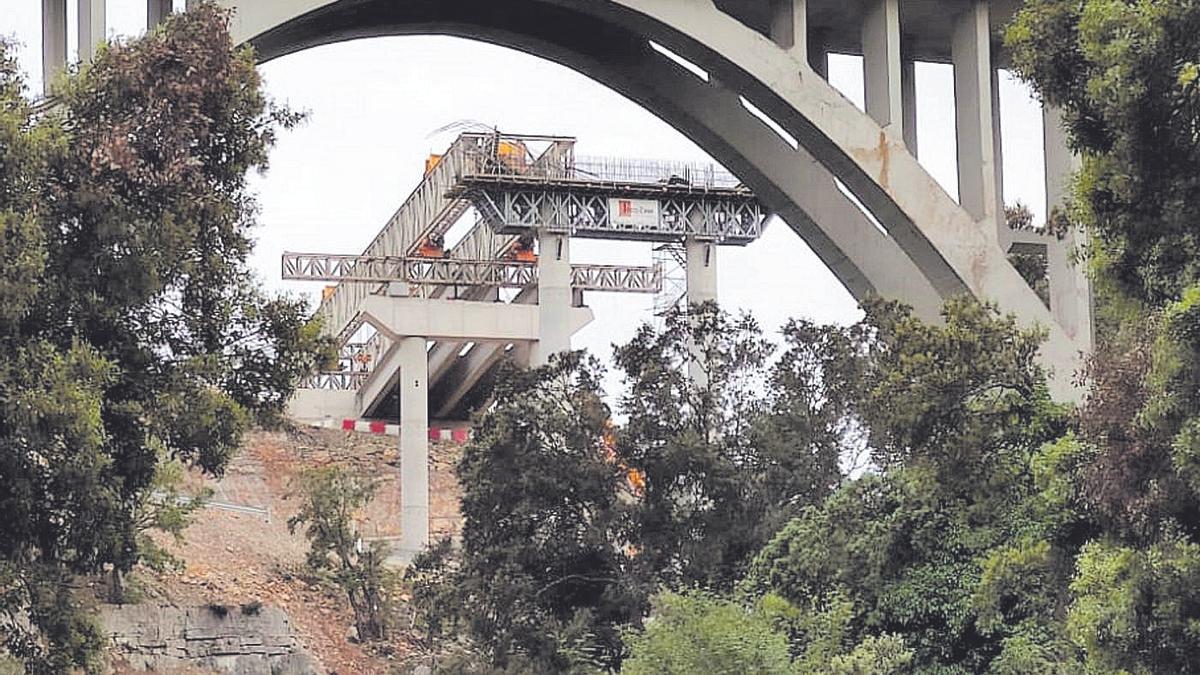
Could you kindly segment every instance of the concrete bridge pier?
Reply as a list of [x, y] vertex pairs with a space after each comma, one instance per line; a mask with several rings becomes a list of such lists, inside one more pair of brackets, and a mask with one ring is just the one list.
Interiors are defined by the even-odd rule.
[[[693, 239], [689, 237], [685, 244], [686, 303], [689, 309], [704, 302], [717, 300], [717, 247], [714, 242]], [[688, 375], [692, 382], [701, 388], [707, 387], [707, 373], [703, 366], [702, 351], [701, 345], [692, 345], [693, 357], [688, 366]]]
[[399, 339], [397, 347], [400, 364], [399, 380], [400, 418], [401, 535], [399, 549], [393, 553], [407, 563], [429, 543], [429, 512], [428, 381], [428, 359], [425, 337], [404, 337]]
[[991, 36], [987, 0], [971, 0], [966, 8], [954, 19], [952, 28], [951, 57], [954, 68], [954, 90], [957, 145], [959, 204], [985, 228], [983, 234], [998, 242], [1005, 227], [999, 137], [1000, 112], [997, 91], [997, 73], [991, 61]]
[[574, 304], [575, 296], [572, 286], [572, 275], [570, 259], [570, 240], [568, 234], [540, 228], [537, 232], [538, 242], [538, 318], [539, 334], [534, 350], [534, 366], [549, 364], [551, 355], [570, 350], [572, 329], [570, 318], [571, 309]]
[[66, 67], [67, 59], [67, 0], [42, 0], [42, 47], [43, 69], [43, 88], [45, 92], [49, 93], [53, 80]]

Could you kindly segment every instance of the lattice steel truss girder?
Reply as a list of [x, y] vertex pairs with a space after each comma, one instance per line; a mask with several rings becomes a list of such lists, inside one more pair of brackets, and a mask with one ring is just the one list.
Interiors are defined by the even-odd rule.
[[[462, 260], [450, 258], [390, 257], [325, 254], [284, 253], [282, 261], [282, 277], [286, 280], [330, 281], [360, 283], [379, 283], [400, 282], [423, 285], [509, 287], [522, 288], [537, 282], [537, 266], [529, 262], [490, 260]], [[631, 266], [582, 264], [572, 266], [572, 285], [576, 290], [614, 292], [657, 293], [662, 287], [662, 269], [658, 266]]]
[[298, 387], [304, 389], [317, 389], [347, 391], [357, 391], [368, 376], [369, 372], [319, 372], [308, 375], [300, 380]]
[[761, 236], [766, 215], [758, 201], [749, 195], [715, 194], [701, 192], [664, 195], [658, 198], [658, 218], [654, 225], [621, 225], [613, 223], [609, 211], [609, 198], [626, 198], [620, 191], [602, 192], [554, 190], [534, 185], [483, 185], [475, 184], [463, 192], [497, 233], [516, 234], [539, 228], [568, 233], [576, 237], [655, 241], [677, 241], [688, 237], [734, 245], [745, 245]]

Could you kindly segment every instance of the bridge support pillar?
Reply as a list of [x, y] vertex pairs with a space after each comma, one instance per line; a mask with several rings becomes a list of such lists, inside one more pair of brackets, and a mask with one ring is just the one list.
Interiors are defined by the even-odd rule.
[[49, 93], [53, 80], [65, 68], [67, 61], [67, 0], [42, 0], [42, 32], [43, 88], [45, 92]]
[[861, 32], [861, 41], [863, 52], [865, 111], [882, 127], [898, 132], [903, 121], [901, 74], [899, 0], [868, 0]]
[[903, 139], [906, 146], [914, 157], [918, 156], [917, 125], [917, 101], [915, 75], [915, 61], [911, 59], [903, 59], [901, 66], [901, 102], [903, 122]]
[[[690, 239], [686, 240], [686, 300], [689, 311], [695, 306], [705, 302], [717, 300], [717, 247], [713, 242]], [[698, 387], [706, 387], [708, 382], [707, 372], [703, 365], [701, 345], [692, 345], [693, 358], [689, 364], [688, 372], [690, 380]]]
[[1000, 169], [998, 141], [998, 101], [994, 99], [995, 74], [991, 59], [991, 39], [987, 0], [970, 0], [967, 7], [954, 20], [951, 52], [954, 70], [954, 91], [956, 118], [959, 204], [977, 221], [987, 228], [986, 235], [998, 242], [1003, 222], [1002, 187], [999, 183]]
[[172, 0], [147, 0], [147, 30], [152, 30], [164, 21], [173, 12], [173, 4]]
[[569, 250], [570, 241], [567, 234], [543, 230], [538, 230], [538, 281], [539, 333], [534, 358], [534, 365], [544, 365], [549, 362], [551, 355], [571, 349], [570, 337], [572, 333], [570, 315], [574, 297]]
[[397, 344], [400, 365], [399, 382], [400, 412], [401, 534], [399, 550], [395, 552], [403, 562], [408, 562], [429, 543], [429, 478], [427, 361], [426, 340], [422, 337], [402, 337]]
[[[1062, 241], [1050, 239], [1047, 251], [1047, 269], [1052, 315], [1081, 349], [1090, 350], [1094, 345], [1092, 308], [1093, 304], [1091, 284], [1083, 265], [1074, 263], [1070, 258], [1072, 249], [1079, 245], [1080, 232], [1072, 228]], [[1072, 154], [1067, 146], [1060, 111], [1050, 107], [1043, 107], [1043, 126], [1045, 181], [1047, 220], [1054, 209], [1062, 209], [1066, 201], [1069, 177], [1079, 166], [1078, 157]]]
[[100, 42], [106, 38], [106, 0], [77, 0], [78, 16], [78, 46], [80, 62], [92, 59]]
[[772, 0], [770, 36], [775, 43], [802, 62], [807, 58], [808, 52], [807, 27], [807, 0]]

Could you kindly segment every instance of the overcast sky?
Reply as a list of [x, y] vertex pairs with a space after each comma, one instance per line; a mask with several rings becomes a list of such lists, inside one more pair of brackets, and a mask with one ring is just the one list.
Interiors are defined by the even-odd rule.
[[[523, 53], [461, 39], [431, 36], [368, 39], [317, 48], [272, 61], [261, 67], [270, 96], [310, 115], [303, 127], [281, 135], [266, 176], [252, 180], [262, 208], [254, 264], [269, 287], [316, 294], [320, 286], [280, 281], [280, 255], [282, 251], [360, 253], [421, 178], [425, 156], [445, 149], [454, 135], [431, 133], [457, 120], [475, 120], [511, 133], [570, 135], [578, 138], [577, 154], [712, 161], [698, 146], [642, 108], [574, 71]], [[853, 300], [787, 224], [775, 219], [762, 239], [744, 248], [722, 247], [718, 260], [720, 302], [725, 308], [751, 311], [769, 332], [777, 330], [788, 317], [806, 317], [819, 322], [850, 323], [860, 315]], [[1006, 75], [1000, 83], [1006, 202], [1022, 201], [1032, 207], [1039, 222], [1044, 209], [1040, 112], [1023, 84]], [[917, 64], [918, 138], [921, 162], [952, 196], [956, 194], [953, 124], [952, 69], [947, 65]], [[586, 299], [597, 317], [573, 342], [607, 359], [611, 343], [627, 340], [640, 322], [650, 319], [651, 299], [643, 296], [590, 293]], [[19, 55], [33, 91], [40, 91], [40, 0], [0, 0], [0, 32], [24, 45]], [[649, 264], [652, 256], [647, 244], [574, 241], [572, 259], [585, 262]], [[108, 0], [108, 36], [135, 36], [145, 24], [145, 0]], [[830, 82], [862, 108], [862, 58], [831, 55]], [[69, 31], [75, 32], [75, 3], [69, 3]]]

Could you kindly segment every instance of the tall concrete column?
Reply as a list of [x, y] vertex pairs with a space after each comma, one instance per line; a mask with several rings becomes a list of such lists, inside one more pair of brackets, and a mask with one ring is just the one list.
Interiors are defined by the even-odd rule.
[[106, 0], [77, 0], [78, 20], [78, 48], [80, 61], [87, 61], [92, 59], [100, 42], [106, 38]]
[[428, 375], [426, 340], [422, 337], [402, 337], [398, 343], [399, 363], [401, 508], [401, 535], [398, 553], [405, 563], [427, 545], [429, 540], [428, 395], [427, 387]]
[[915, 61], [911, 59], [903, 59], [901, 67], [901, 95], [903, 126], [903, 137], [905, 145], [913, 156], [918, 156], [917, 123], [917, 102], [915, 72]]
[[571, 350], [569, 314], [573, 298], [568, 235], [539, 229], [538, 234], [538, 262], [539, 341], [534, 351], [534, 365], [545, 365], [553, 354]]
[[822, 78], [828, 79], [828, 57], [829, 51], [825, 37], [820, 31], [814, 31], [810, 30], [807, 37], [807, 52], [810, 67]]
[[999, 89], [999, 81], [1000, 73], [998, 68], [991, 68], [990, 86], [992, 115], [991, 130], [992, 134], [993, 160], [993, 179], [995, 188], [998, 212], [998, 237], [1002, 244], [1012, 238], [1012, 231], [1008, 228], [1005, 213], [1003, 169], [1003, 148], [1001, 124], [1001, 109]]
[[147, 30], [152, 30], [164, 21], [172, 12], [173, 8], [173, 4], [172, 0], [147, 0]]
[[43, 89], [48, 94], [53, 81], [65, 67], [67, 62], [67, 0], [42, 0], [42, 46], [43, 68]]
[[[1047, 251], [1047, 267], [1052, 315], [1081, 350], [1090, 350], [1094, 345], [1093, 304], [1091, 283], [1082, 265], [1070, 261], [1071, 249], [1079, 245], [1079, 231], [1071, 230], [1063, 241], [1050, 241]], [[1043, 110], [1043, 125], [1046, 209], [1048, 218], [1054, 208], [1064, 208], [1071, 175], [1079, 169], [1079, 158], [1068, 149], [1062, 123], [1061, 111], [1044, 105]]]
[[903, 119], [902, 100], [900, 42], [899, 0], [867, 0], [861, 35], [863, 55], [865, 107], [868, 114], [881, 126], [899, 131]]
[[689, 238], [686, 242], [686, 285], [687, 301], [689, 306], [717, 299], [717, 274], [716, 245], [709, 241], [701, 241]]
[[[717, 300], [717, 246], [712, 242], [695, 240], [690, 238], [685, 242], [686, 254], [686, 301], [689, 309], [704, 302]], [[688, 371], [691, 381], [699, 387], [707, 387], [707, 372], [701, 367], [700, 356], [700, 347], [692, 345], [693, 352], [696, 356], [689, 365]]]
[[996, 118], [993, 109], [998, 104], [993, 99], [993, 73], [987, 0], [968, 0], [968, 6], [954, 20], [951, 50], [954, 69], [954, 85], [958, 170], [959, 202], [976, 220], [985, 223], [989, 236], [996, 236], [1003, 219], [1000, 187], [997, 183], [998, 159], [993, 126]]
[[802, 63], [808, 57], [807, 22], [807, 0], [771, 0], [771, 14], [770, 37], [777, 45], [786, 50]]

